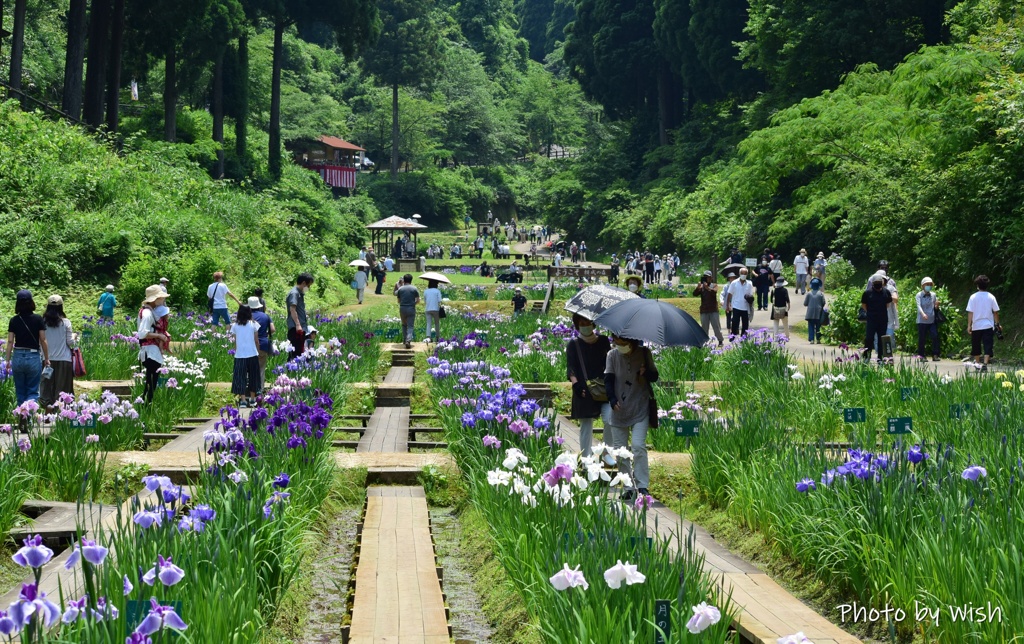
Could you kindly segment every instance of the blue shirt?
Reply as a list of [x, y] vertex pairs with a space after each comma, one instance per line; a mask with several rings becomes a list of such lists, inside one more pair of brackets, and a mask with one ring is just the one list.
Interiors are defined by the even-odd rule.
[[259, 324], [258, 335], [259, 349], [266, 353], [270, 353], [270, 333], [271, 319], [264, 311], [253, 311], [252, 316], [253, 320]]
[[109, 292], [104, 292], [99, 299], [99, 306], [102, 316], [107, 317], [112, 317], [116, 303], [116, 299], [113, 293]]

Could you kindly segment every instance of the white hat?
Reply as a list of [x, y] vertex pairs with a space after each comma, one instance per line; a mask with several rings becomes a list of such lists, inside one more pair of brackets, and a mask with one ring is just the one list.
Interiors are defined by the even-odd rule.
[[522, 292], [522, 288], [520, 287], [515, 287], [514, 291], [517, 292]]
[[928, 277], [924, 277], [921, 281], [921, 286], [923, 286], [927, 284], [932, 284], [934, 285], [932, 278]]
[[256, 310], [261, 309], [262, 305], [258, 297], [254, 296], [250, 296], [247, 300], [247, 304], [251, 309]]
[[115, 288], [113, 285], [109, 284], [105, 287], [105, 290], [109, 292], [113, 292]]
[[159, 282], [164, 283], [168, 283], [169, 281], [169, 279], [165, 277], [161, 277], [159, 280]]
[[879, 272], [874, 274], [870, 276], [869, 281], [873, 283], [876, 282], [885, 282], [885, 275]]
[[824, 258], [824, 254], [823, 252], [819, 252], [817, 255], [818, 258]]
[[309, 324], [307, 335], [317, 334], [317, 330], [314, 326], [310, 325]]

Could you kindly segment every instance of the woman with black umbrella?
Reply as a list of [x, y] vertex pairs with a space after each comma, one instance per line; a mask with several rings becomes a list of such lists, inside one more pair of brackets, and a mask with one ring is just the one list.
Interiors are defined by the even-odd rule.
[[604, 417], [606, 437], [610, 434], [612, 447], [625, 447], [628, 442], [633, 455], [632, 464], [624, 459], [618, 459], [620, 472], [630, 475], [634, 485], [623, 493], [622, 499], [629, 502], [634, 500], [638, 492], [642, 495], [647, 495], [650, 479], [646, 441], [653, 397], [651, 384], [658, 381], [659, 375], [650, 350], [642, 346], [640, 341], [612, 335], [612, 350], [607, 353], [604, 376], [608, 400], [607, 413]]
[[[607, 337], [596, 333], [593, 321], [575, 312], [572, 317], [573, 325], [580, 335], [566, 344], [567, 376], [572, 385], [571, 413], [569, 418], [580, 421], [580, 446], [583, 456], [591, 456], [594, 420], [602, 415], [602, 409], [607, 400], [603, 387], [603, 378], [608, 354], [611, 349], [610, 341]], [[602, 387], [595, 387], [599, 382]]]

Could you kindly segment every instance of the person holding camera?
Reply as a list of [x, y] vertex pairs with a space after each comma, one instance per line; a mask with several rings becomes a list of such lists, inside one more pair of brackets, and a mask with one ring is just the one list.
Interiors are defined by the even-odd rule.
[[699, 312], [702, 330], [707, 334], [710, 327], [713, 331], [720, 347], [724, 341], [721, 329], [719, 306], [719, 295], [717, 285], [711, 271], [705, 271], [701, 280], [697, 285], [694, 291], [694, 296], [698, 296], [701, 300]]
[[1002, 330], [999, 320], [999, 307], [995, 296], [989, 292], [990, 280], [987, 275], [979, 275], [975, 280], [975, 284], [978, 290], [969, 299], [966, 309], [968, 316], [967, 332], [971, 335], [972, 347], [972, 360], [977, 366], [980, 358], [984, 358], [979, 369], [985, 373], [993, 353], [994, 337], [997, 335], [1002, 336]]
[[865, 361], [869, 360], [872, 348], [876, 348], [879, 362], [882, 363], [884, 348], [882, 338], [885, 334], [889, 318], [888, 310], [893, 298], [892, 294], [885, 286], [886, 277], [882, 274], [874, 273], [869, 280], [870, 288], [862, 294], [861, 307], [866, 313], [866, 329], [864, 355]]

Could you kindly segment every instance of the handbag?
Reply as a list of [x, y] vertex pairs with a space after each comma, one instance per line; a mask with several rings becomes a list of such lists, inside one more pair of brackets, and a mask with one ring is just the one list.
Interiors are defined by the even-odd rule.
[[934, 322], [937, 324], [943, 324], [947, 322], [947, 318], [943, 312], [940, 308], [936, 307], [934, 310]]
[[779, 319], [783, 319], [788, 317], [788, 309], [784, 306], [773, 306], [772, 316], [771, 318], [772, 320]]
[[828, 308], [823, 308], [821, 316], [819, 326], [830, 326], [830, 312]]
[[354, 290], [358, 290], [359, 286], [357, 281], [353, 280], [350, 284], [350, 287]]
[[72, 355], [73, 371], [75, 377], [83, 377], [87, 375], [87, 371], [82, 354], [81, 349], [76, 347], [71, 350]]
[[586, 387], [589, 392], [592, 399], [596, 402], [607, 402], [608, 398], [605, 383], [600, 379], [589, 379], [583, 357], [577, 339], [577, 343], [575, 346], [583, 374]]
[[858, 311], [857, 319], [862, 322], [866, 322], [868, 318], [866, 309], [860, 308]]
[[444, 306], [439, 306], [438, 313], [438, 317], [439, 319], [443, 319], [447, 317], [447, 314], [445, 309]]

